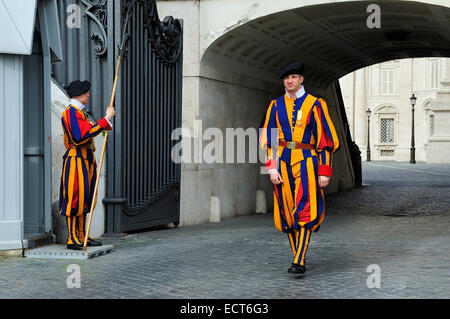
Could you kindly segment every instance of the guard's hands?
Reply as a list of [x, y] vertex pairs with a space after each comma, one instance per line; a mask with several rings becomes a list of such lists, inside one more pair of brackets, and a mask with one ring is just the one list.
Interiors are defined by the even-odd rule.
[[115, 115], [115, 108], [111, 106], [107, 106], [109, 107], [107, 108], [105, 117], [109, 120], [107, 121], [111, 121], [111, 120]]
[[322, 188], [328, 186], [330, 179], [330, 177], [326, 176], [319, 176], [318, 182], [320, 187]]
[[283, 183], [283, 181], [281, 177], [281, 176], [278, 171], [272, 171], [270, 174], [270, 178], [271, 182], [275, 185], [277, 185], [281, 183]]

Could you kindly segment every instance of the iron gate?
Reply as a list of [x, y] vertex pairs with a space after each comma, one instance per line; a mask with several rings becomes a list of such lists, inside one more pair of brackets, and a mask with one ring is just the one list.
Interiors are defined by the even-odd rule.
[[[106, 232], [110, 233], [134, 230], [170, 223], [178, 224], [180, 209], [179, 193], [181, 174], [181, 166], [172, 162], [170, 154], [173, 143], [170, 138], [173, 129], [181, 126], [182, 41], [182, 21], [167, 16], [161, 23], [159, 19], [155, 0], [63, 0], [58, 1], [64, 62], [53, 66], [53, 76], [63, 86], [76, 79], [91, 81], [91, 96], [87, 110], [94, 118], [99, 119], [104, 116], [105, 108], [109, 101], [114, 79], [115, 62], [119, 53], [116, 45], [120, 43], [127, 10], [130, 9], [130, 17], [125, 52], [117, 88], [115, 103], [116, 111], [113, 133], [109, 134], [106, 155], [106, 197], [103, 201], [106, 208]], [[79, 19], [80, 23], [73, 23]]]
[[170, 223], [179, 224], [181, 165], [171, 161], [171, 150], [174, 144], [171, 138], [171, 131], [181, 126], [182, 42], [182, 21], [167, 17], [161, 22], [158, 16], [155, 0], [125, 1], [121, 7], [122, 27], [128, 9], [130, 14], [122, 68], [120, 93], [121, 109], [115, 120], [116, 125], [120, 127], [120, 135], [115, 132], [114, 148], [108, 147], [108, 176], [114, 175], [115, 183], [107, 183], [107, 194], [112, 196], [103, 200], [107, 207], [107, 232], [120, 232], [145, 228]]

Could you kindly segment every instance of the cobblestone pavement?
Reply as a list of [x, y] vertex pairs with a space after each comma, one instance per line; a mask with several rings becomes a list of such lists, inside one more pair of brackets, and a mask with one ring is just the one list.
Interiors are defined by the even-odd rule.
[[[219, 223], [209, 223], [186, 227], [160, 229], [119, 238], [103, 238], [104, 243], [114, 244], [115, 248], [111, 253], [85, 261], [54, 260], [19, 258], [0, 258], [0, 298], [7, 298], [394, 298], [450, 298], [450, 237], [449, 233], [450, 197], [450, 165], [438, 165], [395, 163], [363, 163], [363, 188], [327, 197], [327, 215], [320, 231], [312, 235], [306, 261], [307, 275], [302, 280], [286, 273], [292, 258], [286, 235], [280, 233], [274, 228], [271, 214], [242, 216], [227, 219]], [[68, 275], [67, 268], [69, 264], [78, 264], [81, 269], [81, 289], [68, 289], [66, 283]], [[381, 288], [367, 288], [367, 267], [373, 264], [380, 266]]]

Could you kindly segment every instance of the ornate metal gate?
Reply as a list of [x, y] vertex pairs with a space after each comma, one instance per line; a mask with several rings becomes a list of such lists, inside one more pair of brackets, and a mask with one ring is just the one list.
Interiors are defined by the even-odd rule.
[[182, 21], [167, 17], [161, 22], [158, 16], [155, 0], [141, 0], [139, 1], [124, 1], [120, 9], [123, 25], [127, 10], [130, 10], [127, 39], [125, 43], [123, 65], [121, 72], [120, 101], [120, 114], [116, 114], [114, 141], [108, 148], [108, 178], [113, 177], [114, 183], [107, 181], [107, 197], [103, 201], [107, 206], [107, 232], [119, 232], [140, 229], [170, 223], [179, 224], [181, 166], [171, 161], [171, 150], [174, 143], [171, 139], [171, 132], [181, 124], [182, 44]]
[[63, 86], [76, 79], [88, 79], [91, 83], [91, 97], [87, 112], [97, 119], [101, 118], [109, 101], [114, 78], [115, 62], [119, 53], [116, 45], [120, 43], [127, 10], [130, 9], [130, 16], [125, 52], [116, 93], [116, 116], [114, 120], [114, 133], [109, 135], [106, 158], [106, 197], [103, 201], [106, 208], [106, 232], [110, 233], [134, 230], [170, 223], [178, 224], [180, 208], [179, 194], [181, 166], [172, 162], [170, 154], [173, 143], [170, 137], [173, 129], [181, 126], [182, 42], [182, 22], [171, 17], [166, 17], [161, 23], [159, 19], [155, 0], [63, 0], [58, 1], [64, 62], [53, 67], [54, 78]]

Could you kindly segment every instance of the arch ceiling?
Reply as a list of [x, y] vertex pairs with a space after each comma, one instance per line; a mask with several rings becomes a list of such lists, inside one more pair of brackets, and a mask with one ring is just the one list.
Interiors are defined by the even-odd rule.
[[[305, 62], [305, 77], [308, 82], [318, 88], [326, 88], [335, 80], [353, 71], [369, 65], [395, 59], [415, 57], [450, 57], [450, 8], [416, 1], [350, 1], [316, 5], [287, 10], [257, 18], [232, 29], [214, 41], [205, 52], [201, 62], [208, 61], [217, 63], [237, 73], [249, 73], [273, 82], [277, 82], [280, 71], [287, 63], [300, 60]], [[366, 22], [368, 17], [367, 6], [374, 3], [381, 7], [381, 28], [368, 29]]]

